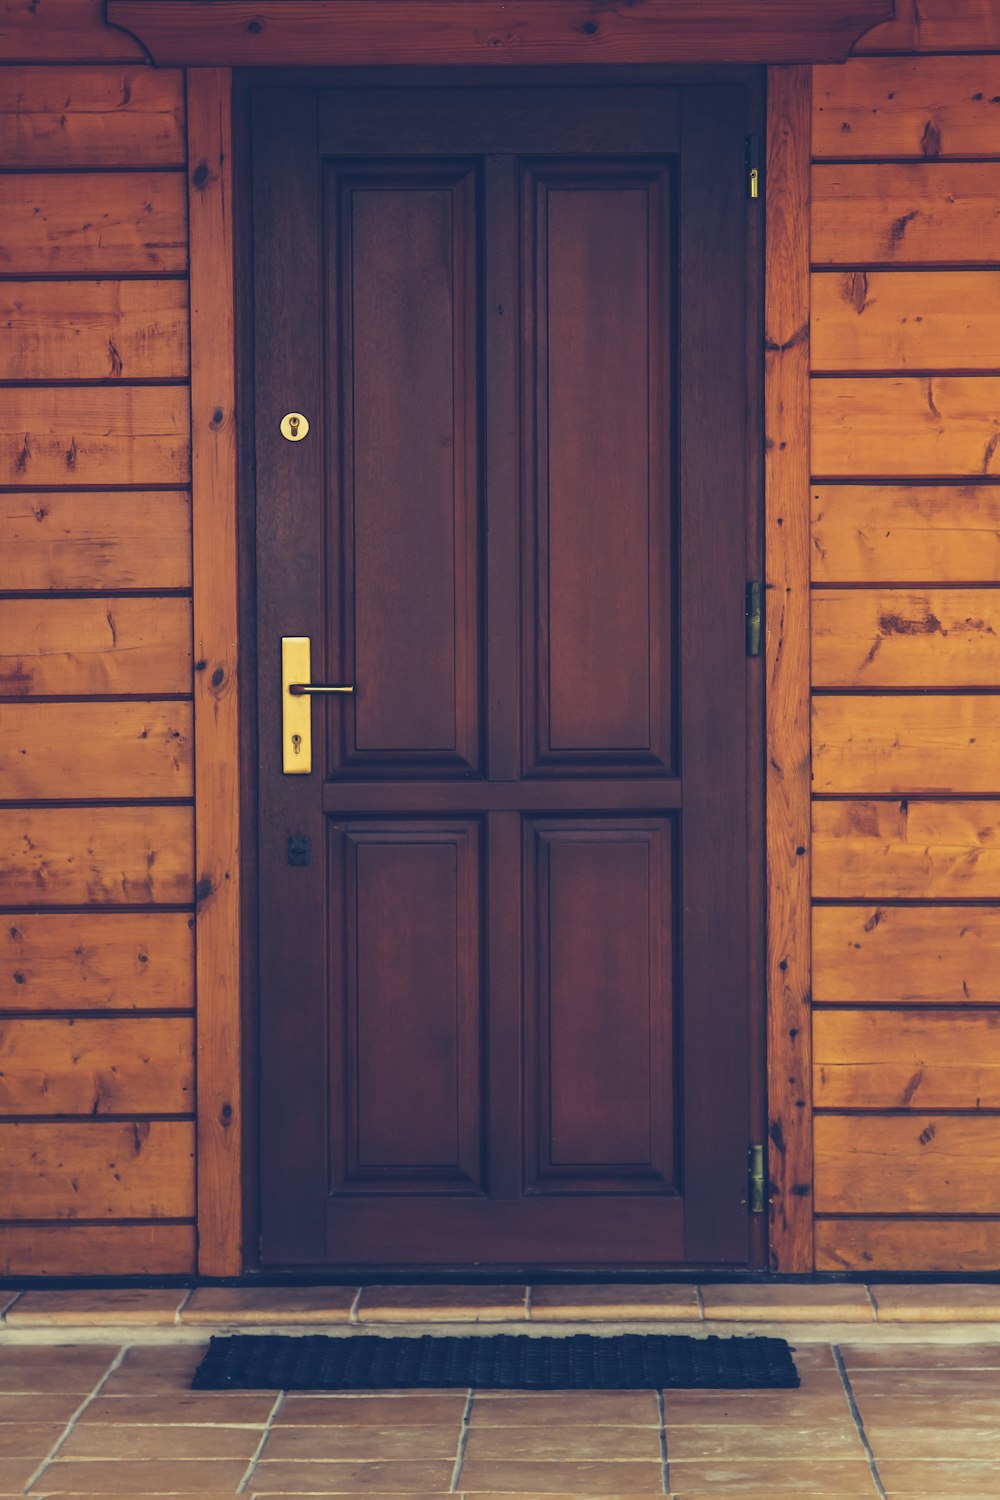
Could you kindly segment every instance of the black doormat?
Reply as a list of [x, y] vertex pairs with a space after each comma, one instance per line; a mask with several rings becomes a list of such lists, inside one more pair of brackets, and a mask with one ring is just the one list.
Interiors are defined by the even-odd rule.
[[787, 1342], [774, 1338], [627, 1334], [618, 1336], [571, 1335], [566, 1337], [517, 1335], [388, 1337], [360, 1335], [334, 1336], [239, 1335], [214, 1338], [192, 1381], [192, 1389], [356, 1390], [417, 1388], [564, 1389], [795, 1388], [800, 1382]]

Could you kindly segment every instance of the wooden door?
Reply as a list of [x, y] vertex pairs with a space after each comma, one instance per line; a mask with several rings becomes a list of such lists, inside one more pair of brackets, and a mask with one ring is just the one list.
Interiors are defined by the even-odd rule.
[[[747, 566], [745, 85], [260, 89], [252, 94], [259, 705], [261, 1256], [265, 1266], [609, 1266], [747, 1262], [748, 1103], [747, 740], [744, 593]], [[354, 683], [354, 695], [313, 701], [313, 774], [281, 774], [279, 640], [288, 634], [311, 637], [314, 682]], [[289, 410], [309, 417], [308, 438], [287, 443], [278, 425]]]

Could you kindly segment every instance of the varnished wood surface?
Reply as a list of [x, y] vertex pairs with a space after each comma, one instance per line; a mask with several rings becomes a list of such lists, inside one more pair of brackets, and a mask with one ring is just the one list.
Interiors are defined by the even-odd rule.
[[814, 477], [967, 477], [1000, 475], [1000, 378], [994, 376], [875, 377], [812, 380], [812, 463]]
[[908, 1216], [893, 1218], [820, 1218], [816, 1225], [816, 1270], [831, 1271], [992, 1272], [1000, 1263], [1000, 1220], [971, 1218], [941, 1219]]
[[77, 173], [12, 174], [0, 179], [0, 205], [6, 225], [0, 255], [0, 271], [14, 275], [37, 273], [111, 275], [131, 273], [181, 272], [187, 269], [187, 231], [183, 177], [182, 173], [107, 172], [97, 174]]
[[994, 0], [896, 0], [896, 19], [875, 27], [855, 44], [855, 52], [921, 53], [974, 52], [988, 53], [1000, 50], [1000, 20]]
[[138, 1266], [149, 1276], [191, 1275], [196, 1269], [195, 1227], [193, 1223], [107, 1223], [102, 1224], [0, 1225], [0, 1274], [7, 1276], [35, 1276], [43, 1266], [49, 1276], [95, 1275], [105, 1277], [134, 1275]]
[[910, 1114], [817, 1115], [815, 1121], [816, 1161], [816, 1208], [818, 1213], [899, 1214], [997, 1214], [1000, 1210], [1000, 1117], [918, 1113]]
[[[973, 55], [946, 57], [874, 57], [852, 60], [849, 66], [820, 66], [814, 69], [813, 152], [814, 158], [931, 159], [942, 157], [997, 157], [998, 151], [996, 129], [997, 58], [987, 54], [987, 43], [981, 32]], [[897, 11], [908, 9], [913, 0], [898, 0]], [[862, 41], [872, 42], [879, 30]], [[952, 12], [959, 7], [951, 0]]]
[[100, 599], [0, 599], [0, 697], [178, 694], [188, 694], [191, 686], [191, 605], [187, 599], [149, 599], [107, 595]]
[[1000, 687], [1000, 591], [993, 589], [910, 589], [814, 589], [812, 600], [812, 637], [813, 685], [817, 687], [926, 687], [931, 688]]
[[7, 800], [31, 801], [63, 800], [70, 790], [75, 798], [98, 800], [120, 798], [189, 798], [193, 791], [193, 722], [190, 702], [137, 702], [101, 703], [9, 703], [0, 717], [0, 775]]
[[949, 1005], [1000, 1004], [1000, 978], [995, 959], [1000, 936], [1000, 908], [993, 906], [882, 906], [871, 904], [844, 906], [816, 906], [813, 911], [814, 999], [818, 1003], [897, 1003]]
[[53, 592], [61, 590], [187, 589], [191, 581], [190, 495], [177, 491], [114, 492], [65, 490], [40, 493], [14, 491], [0, 493], [0, 550], [3, 554], [2, 587], [12, 591]]
[[816, 1109], [941, 1109], [994, 1110], [1000, 1107], [1000, 1011], [854, 1010], [816, 1011], [813, 1027], [814, 1067], [812, 1074]]
[[975, 264], [1000, 260], [1000, 162], [869, 163], [838, 165], [821, 163], [813, 167], [812, 260], [821, 265], [871, 266], [885, 264]]
[[5, 906], [37, 908], [56, 906], [112, 907], [191, 903], [193, 896], [193, 819], [189, 807], [0, 809], [0, 886]]
[[814, 273], [812, 280], [812, 371], [996, 371], [1000, 366], [1000, 271], [855, 271]]
[[188, 392], [181, 387], [78, 388], [22, 387], [5, 391], [0, 408], [0, 485], [91, 486], [105, 484], [133, 485], [186, 484], [190, 476], [189, 432], [190, 420]]
[[940, 899], [984, 900], [1000, 897], [1000, 803], [957, 800], [935, 802], [908, 797], [898, 800], [817, 802], [813, 808], [814, 896], [825, 898]]
[[6, 336], [0, 346], [0, 380], [137, 380], [182, 379], [188, 375], [188, 301], [186, 284], [179, 280], [110, 281], [0, 281], [0, 324]]
[[901, 694], [882, 697], [818, 696], [813, 703], [813, 766], [816, 793], [883, 793], [911, 797], [950, 794], [993, 794], [1000, 785], [1000, 699], [987, 695], [944, 694], [931, 696]]
[[106, 26], [104, 0], [0, 0], [0, 55], [8, 63], [61, 62], [77, 63], [82, 59], [89, 62], [147, 61], [139, 43], [122, 31]]
[[43, 66], [0, 70], [0, 159], [6, 168], [112, 167], [135, 166], [181, 167], [184, 162], [184, 103], [182, 74], [176, 70], [158, 70], [147, 67]]
[[190, 1009], [194, 1002], [194, 953], [193, 920], [187, 913], [61, 913], [27, 912], [0, 922], [0, 1008], [4, 1011], [120, 1011], [162, 1009]]
[[812, 488], [812, 576], [815, 584], [874, 582], [925, 583], [1000, 582], [1000, 488], [988, 484], [938, 485], [820, 485]]
[[194, 1109], [194, 1023], [192, 1019], [144, 1017], [82, 1018], [32, 1018], [0, 1020], [0, 1113], [5, 1117], [49, 1115], [98, 1117], [127, 1114], [184, 1114]]
[[[194, 1124], [186, 1121], [59, 1121], [46, 1123], [0, 1120], [0, 1188], [8, 1221], [140, 1218], [190, 1218], [194, 1212]], [[67, 1193], [67, 1181], [74, 1183], [74, 1190]]]

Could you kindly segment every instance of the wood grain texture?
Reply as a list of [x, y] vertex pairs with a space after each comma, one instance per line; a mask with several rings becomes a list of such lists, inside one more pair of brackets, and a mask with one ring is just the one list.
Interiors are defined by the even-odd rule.
[[33, 697], [42, 695], [159, 694], [185, 694], [191, 691], [191, 605], [187, 599], [107, 596], [101, 599], [0, 599], [0, 697]]
[[997, 97], [1000, 92], [1000, 73], [995, 56], [982, 55], [926, 58], [876, 57], [852, 60], [845, 66], [818, 66], [813, 73], [813, 158], [880, 158], [995, 157], [997, 153]]
[[817, 907], [813, 910], [814, 999], [816, 1003], [901, 1002], [939, 1005], [1000, 1004], [1000, 973], [995, 959], [1000, 937], [1000, 908], [988, 906], [897, 907], [868, 905]]
[[816, 485], [812, 491], [812, 575], [814, 583], [898, 582], [903, 583], [963, 582], [969, 580], [1000, 583], [1000, 487], [982, 485]]
[[1000, 687], [1000, 591], [993, 589], [818, 589], [812, 595], [812, 646], [813, 682], [816, 687]]
[[814, 791], [821, 793], [880, 793], [913, 796], [992, 793], [1000, 790], [1000, 701], [995, 697], [953, 694], [924, 697], [916, 695], [859, 698], [854, 696], [818, 697], [813, 703], [813, 755]]
[[606, 9], [595, 22], [592, 5], [581, 0], [520, 0], [515, 4], [489, 0], [470, 9], [440, 0], [424, 0], [416, 22], [408, 0], [218, 0], [207, 6], [196, 0], [109, 0], [108, 19], [139, 36], [159, 65], [172, 62], [220, 66], [300, 64], [325, 65], [441, 63], [504, 64], [747, 62], [796, 62], [843, 59], [858, 36], [891, 13], [889, 0], [827, 0], [822, 4], [758, 0], [751, 7], [734, 0], [700, 0], [695, 10], [656, 0], [640, 0], [625, 13]]
[[1000, 1107], [1000, 1011], [854, 1010], [816, 1011], [813, 1026], [813, 1084], [815, 1107], [830, 1109], [995, 1109]]
[[0, 327], [6, 335], [0, 343], [0, 380], [184, 379], [188, 372], [188, 300], [184, 281], [141, 281], [44, 282], [18, 281], [0, 283]]
[[0, 159], [6, 168], [112, 167], [139, 166], [180, 167], [184, 165], [184, 109], [183, 76], [178, 70], [158, 70], [147, 67], [43, 66], [0, 71]]
[[7, 1276], [30, 1276], [42, 1273], [53, 1276], [131, 1276], [138, 1266], [148, 1276], [185, 1275], [196, 1269], [195, 1228], [194, 1224], [165, 1224], [113, 1223], [90, 1225], [65, 1223], [57, 1225], [22, 1225], [0, 1224], [0, 1274]]
[[1000, 378], [989, 376], [936, 376], [923, 378], [819, 378], [812, 381], [812, 460], [814, 477], [959, 477], [1000, 474]]
[[30, 912], [0, 921], [0, 1009], [7, 1011], [101, 1011], [163, 1009], [190, 1009], [194, 1003], [194, 954], [193, 919], [185, 913], [111, 913], [73, 914]]
[[0, 54], [7, 63], [146, 61], [144, 51], [138, 42], [124, 32], [107, 26], [104, 17], [104, 0], [0, 0]]
[[814, 264], [851, 266], [936, 263], [973, 264], [1000, 260], [1000, 163], [927, 163], [835, 164], [819, 163], [813, 168], [812, 255]]
[[816, 1225], [816, 1269], [826, 1271], [984, 1272], [1000, 1268], [1000, 1220], [955, 1219], [951, 1220], [908, 1218], [819, 1218]]
[[71, 485], [132, 484], [152, 486], [188, 482], [190, 475], [189, 437], [190, 419], [188, 391], [180, 387], [144, 388], [66, 388], [30, 387], [6, 390], [0, 409], [0, 485]]
[[109, 703], [8, 703], [0, 717], [0, 770], [5, 798], [12, 800], [41, 800], [188, 797], [193, 793], [193, 729], [191, 704], [184, 702], [117, 702]]
[[811, 330], [813, 372], [994, 370], [1000, 369], [1000, 271], [877, 271], [819, 272], [813, 273]]
[[896, 18], [869, 31], [855, 45], [854, 52], [893, 53], [970, 51], [987, 53], [1000, 50], [1000, 18], [994, 0], [896, 0]]
[[188, 74], [189, 188], [191, 248], [192, 423], [194, 618], [197, 670], [195, 683], [198, 1053], [198, 1173], [199, 1269], [202, 1275], [238, 1275], [242, 1266], [242, 1165], [240, 947], [238, 624], [234, 252], [230, 72], [220, 69], [191, 69]]
[[13, 174], [0, 179], [0, 205], [5, 227], [0, 253], [0, 270], [12, 275], [89, 273], [106, 276], [131, 273], [179, 272], [187, 269], [187, 232], [183, 175], [179, 173], [105, 172], [98, 174], [83, 173]]
[[768, 225], [765, 310], [765, 540], [767, 595], [766, 623], [767, 841], [768, 928], [767, 942], [770, 1249], [771, 1269], [789, 1272], [812, 1271], [810, 990], [809, 910], [809, 526], [804, 497], [808, 494], [809, 320], [809, 158], [810, 70], [803, 68], [773, 68], [768, 71], [767, 216]]
[[933, 802], [906, 799], [900, 802], [858, 801], [816, 802], [813, 811], [814, 895], [818, 898], [851, 899], [992, 899], [1000, 896], [1000, 821], [998, 804], [962, 801]]
[[183, 492], [157, 491], [119, 493], [81, 490], [44, 493], [0, 492], [0, 588], [11, 591], [100, 590], [191, 587], [190, 497]]
[[0, 888], [5, 906], [40, 908], [65, 905], [102, 907], [191, 903], [193, 896], [193, 817], [190, 809], [181, 807], [152, 808], [0, 809]]
[[12, 1117], [47, 1115], [75, 1116], [183, 1114], [194, 1109], [194, 1021], [188, 1018], [136, 1017], [104, 1017], [100, 1018], [25, 1018], [0, 1020], [0, 1114]]
[[828, 1214], [967, 1213], [998, 1213], [1000, 1204], [1000, 1116], [931, 1115], [922, 1113], [910, 1115], [816, 1115], [815, 1126], [816, 1212]]
[[0, 1122], [0, 1192], [8, 1221], [192, 1217], [194, 1206], [194, 1124], [186, 1121], [139, 1121], [124, 1123], [96, 1121], [70, 1123]]

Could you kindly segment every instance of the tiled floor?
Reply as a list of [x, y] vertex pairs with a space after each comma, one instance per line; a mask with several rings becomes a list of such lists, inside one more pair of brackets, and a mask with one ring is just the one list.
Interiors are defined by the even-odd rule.
[[793, 1496], [846, 1500], [882, 1495], [891, 1500], [990, 1500], [1000, 1494], [1000, 1344], [808, 1344], [796, 1349], [802, 1389], [788, 1392], [466, 1393], [357, 1395], [190, 1392], [190, 1378], [204, 1345], [10, 1345], [0, 1348], [0, 1495], [73, 1496], [261, 1496], [441, 1497], [457, 1493], [477, 1497], [674, 1496], [676, 1500], [777, 1500]]

